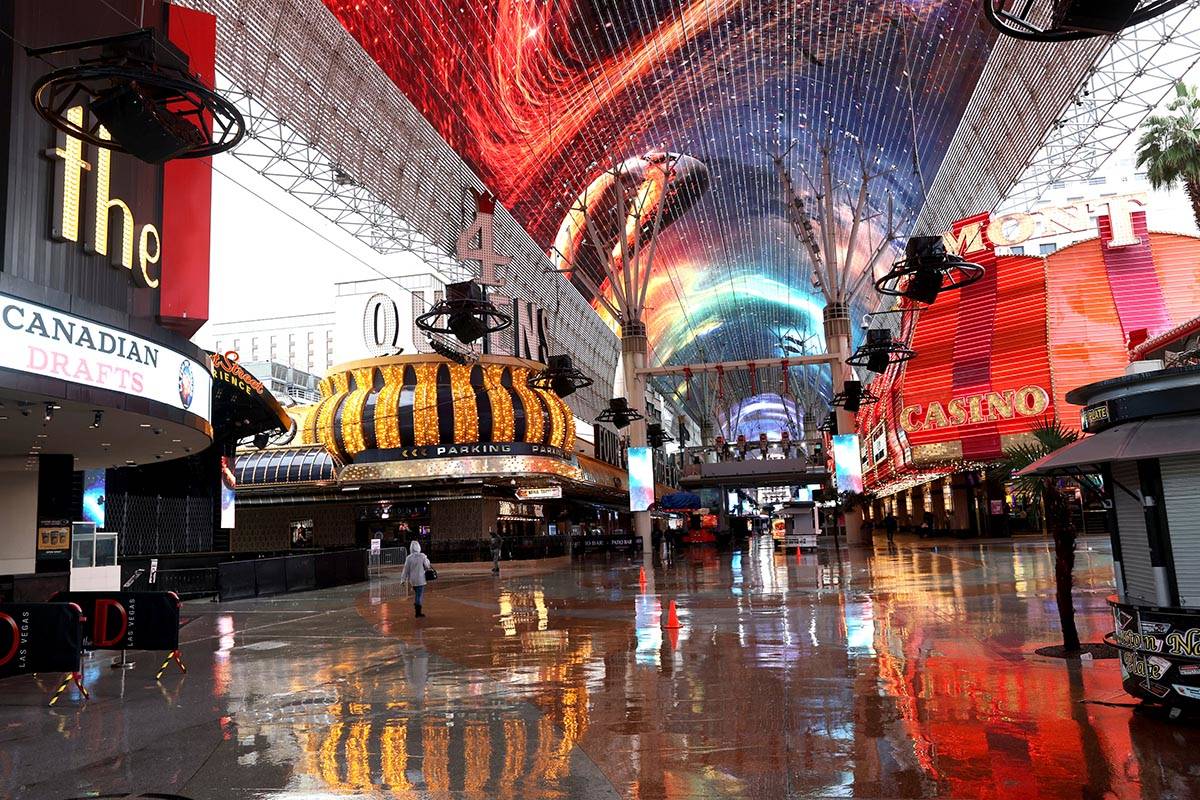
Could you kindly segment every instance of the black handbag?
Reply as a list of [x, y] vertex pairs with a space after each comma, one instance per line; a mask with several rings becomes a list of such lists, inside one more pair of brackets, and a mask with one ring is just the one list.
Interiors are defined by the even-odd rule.
[[427, 582], [437, 580], [438, 574], [436, 570], [432, 568], [425, 569], [425, 578]]

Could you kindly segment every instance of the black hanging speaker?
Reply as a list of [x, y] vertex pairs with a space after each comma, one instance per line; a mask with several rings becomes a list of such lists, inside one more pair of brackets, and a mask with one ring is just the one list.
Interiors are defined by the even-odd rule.
[[1056, 0], [1052, 16], [1052, 27], [1104, 35], [1111, 35], [1119, 33], [1128, 26], [1139, 4], [1139, 0]]
[[592, 385], [592, 380], [573, 366], [573, 358], [569, 355], [563, 354], [550, 356], [547, 361], [547, 368], [529, 380], [529, 385], [535, 388], [548, 390], [552, 391], [561, 398], [565, 398], [580, 389]]
[[980, 0], [985, 18], [995, 28], [1010, 37], [1029, 42], [1057, 42], [1074, 41], [1100, 36], [1111, 36], [1140, 25], [1189, 4], [1194, 8], [1196, 0]]
[[932, 305], [943, 291], [960, 288], [980, 280], [984, 274], [983, 266], [967, 262], [959, 256], [948, 252], [941, 236], [913, 236], [907, 241], [904, 259], [893, 264], [891, 270], [875, 282], [875, 289], [885, 295], [907, 298], [914, 303], [924, 306]]
[[862, 385], [860, 381], [847, 380], [844, 385], [844, 409], [849, 413], [858, 413], [861, 407]]
[[469, 344], [483, 337], [488, 331], [487, 323], [473, 312], [475, 306], [484, 302], [482, 287], [473, 281], [447, 284], [446, 302], [449, 308], [453, 309], [449, 315], [448, 326], [452, 334], [462, 343]]
[[889, 329], [868, 329], [866, 337], [869, 353], [867, 360], [867, 369], [873, 372], [881, 374], [885, 372], [890, 360], [890, 349], [892, 342], [892, 335]]
[[512, 318], [492, 305], [484, 296], [483, 288], [473, 280], [447, 284], [445, 299], [438, 301], [426, 312], [417, 317], [415, 321], [418, 328], [429, 334], [451, 334], [463, 344], [469, 344], [488, 334], [504, 330], [512, 324]]
[[609, 422], [619, 429], [627, 427], [632, 421], [644, 418], [642, 414], [629, 407], [627, 398], [619, 397], [610, 399], [609, 406], [600, 413], [597, 418], [597, 422]]
[[655, 423], [647, 426], [647, 440], [650, 447], [655, 448], [659, 448], [669, 442], [674, 441], [662, 424]]
[[130, 154], [148, 163], [160, 164], [205, 145], [206, 141], [203, 131], [158, 103], [135, 83], [118, 85], [98, 95], [89, 106], [93, 114], [115, 140]]
[[[26, 49], [26, 55], [35, 58], [87, 51], [76, 64], [56, 69], [36, 79], [30, 95], [36, 112], [55, 128], [95, 146], [129, 154], [155, 165], [172, 159], [209, 157], [232, 148], [245, 136], [245, 119], [232, 103], [190, 75], [187, 56], [153, 29], [144, 28], [113, 36]], [[72, 119], [69, 110], [85, 101], [91, 112], [87, 119]]]

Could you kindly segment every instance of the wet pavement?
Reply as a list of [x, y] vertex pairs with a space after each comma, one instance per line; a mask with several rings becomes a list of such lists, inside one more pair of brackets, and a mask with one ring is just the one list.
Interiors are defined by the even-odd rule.
[[[640, 579], [640, 561], [600, 557], [507, 568], [501, 578], [448, 566], [426, 596], [427, 619], [417, 620], [393, 575], [352, 587], [255, 601], [186, 603], [183, 654], [190, 671], [153, 680], [161, 655], [138, 653], [134, 670], [111, 670], [107, 653], [90, 660], [84, 677], [93, 699], [83, 704], [73, 692], [52, 710], [44, 706], [56, 676], [0, 680], [0, 797], [56, 799], [155, 791], [197, 800], [311, 798], [895, 798], [1200, 798], [1199, 732], [1132, 712], [1115, 660], [1068, 662], [1037, 656], [1034, 649], [1058, 642], [1051, 551], [1043, 541], [989, 542], [903, 542], [893, 549], [784, 554], [766, 542], [739, 553], [689, 550]], [[1112, 628], [1104, 599], [1112, 587], [1107, 540], [1082, 539], [1077, 568], [1079, 627], [1086, 642]], [[670, 600], [677, 601], [680, 630], [662, 629]]]

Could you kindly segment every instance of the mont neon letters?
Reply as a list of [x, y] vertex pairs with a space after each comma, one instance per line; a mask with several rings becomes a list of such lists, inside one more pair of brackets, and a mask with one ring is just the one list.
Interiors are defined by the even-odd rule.
[[900, 424], [905, 431], [910, 433], [979, 424], [1020, 417], [1036, 417], [1042, 415], [1050, 405], [1050, 393], [1041, 386], [1032, 385], [1019, 388], [955, 397], [944, 404], [936, 400], [926, 404], [916, 404], [905, 406], [900, 415]]
[[1121, 247], [1138, 244], [1139, 240], [1134, 231], [1133, 214], [1145, 208], [1147, 197], [1145, 192], [1111, 197], [1059, 207], [1047, 207], [1028, 212], [1015, 212], [999, 215], [985, 221], [978, 221], [965, 225], [960, 230], [943, 233], [943, 238], [947, 251], [965, 257], [988, 250], [988, 245], [1006, 247], [1018, 246], [1031, 239], [1066, 233], [1080, 233], [1096, 228], [1091, 214], [1108, 214], [1111, 224], [1111, 239], [1105, 243], [1110, 247]]

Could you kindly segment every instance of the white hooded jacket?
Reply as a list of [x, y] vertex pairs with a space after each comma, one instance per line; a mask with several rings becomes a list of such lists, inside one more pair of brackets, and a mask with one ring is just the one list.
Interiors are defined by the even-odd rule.
[[425, 571], [431, 567], [428, 557], [422, 553], [418, 542], [414, 541], [410, 545], [410, 550], [402, 569], [401, 580], [415, 587], [426, 585]]

